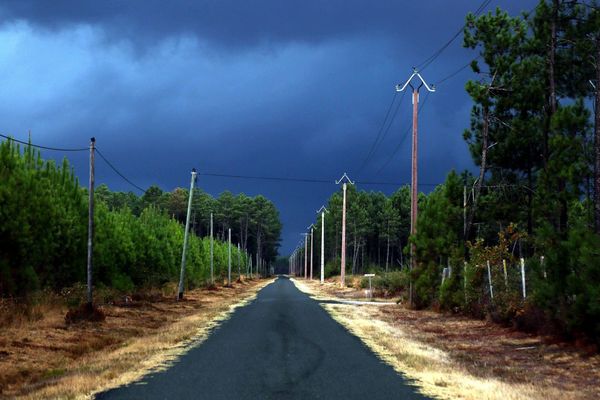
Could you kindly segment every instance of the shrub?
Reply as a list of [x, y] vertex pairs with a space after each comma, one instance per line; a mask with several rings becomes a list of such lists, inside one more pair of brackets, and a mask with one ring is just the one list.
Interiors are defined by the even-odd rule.
[[[372, 278], [372, 287], [374, 291], [379, 292], [385, 297], [397, 295], [408, 287], [408, 273], [405, 271], [390, 271], [392, 272], [383, 273]], [[360, 283], [360, 288], [368, 288], [369, 282], [367, 277], [362, 277]]]
[[340, 273], [340, 263], [335, 261], [330, 261], [326, 263], [324, 271], [325, 274], [325, 278], [327, 278], [341, 274]]

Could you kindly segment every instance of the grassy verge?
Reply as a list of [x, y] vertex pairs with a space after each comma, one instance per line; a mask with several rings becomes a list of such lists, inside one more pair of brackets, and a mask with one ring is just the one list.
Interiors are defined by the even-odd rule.
[[[364, 342], [379, 357], [416, 384], [422, 392], [433, 397], [447, 399], [596, 399], [600, 398], [600, 356], [587, 354], [569, 345], [548, 342], [545, 338], [514, 331], [486, 321], [428, 311], [414, 311], [401, 306], [377, 305], [323, 304], [324, 308], [339, 322]], [[361, 293], [353, 288], [340, 289], [338, 283], [331, 282], [321, 285], [315, 281], [294, 280], [298, 287], [318, 299], [329, 300], [355, 298]]]
[[33, 320], [16, 318], [0, 330], [0, 397], [31, 399], [63, 398], [74, 399], [90, 398], [94, 393], [137, 380], [147, 373], [167, 367], [190, 347], [206, 339], [211, 330], [230, 315], [234, 309], [252, 300], [258, 291], [273, 280], [238, 282], [231, 288], [197, 289], [186, 293], [184, 301], [176, 302], [172, 296], [155, 295], [148, 299], [130, 300], [117, 304], [108, 304], [100, 307], [107, 319], [101, 323], [82, 323], [67, 325], [63, 319], [67, 310], [63, 304], [51, 303], [38, 306], [35, 312], [39, 316]]

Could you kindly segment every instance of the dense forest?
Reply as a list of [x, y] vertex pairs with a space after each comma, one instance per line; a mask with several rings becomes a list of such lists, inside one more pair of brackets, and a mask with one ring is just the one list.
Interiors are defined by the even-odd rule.
[[[501, 321], [515, 323], [526, 329], [551, 331], [572, 337], [582, 334], [600, 338], [600, 141], [598, 105], [600, 101], [600, 12], [599, 6], [567, 1], [540, 1], [534, 12], [514, 17], [499, 9], [480, 16], [467, 15], [464, 33], [464, 46], [475, 51], [471, 67], [478, 78], [465, 84], [473, 103], [470, 123], [463, 135], [480, 173], [476, 174], [451, 172], [444, 183], [428, 194], [420, 194], [417, 236], [409, 237], [410, 192], [407, 186], [390, 195], [358, 190], [351, 185], [348, 192], [347, 270], [354, 272], [403, 270], [399, 273], [384, 274], [377, 284], [406, 286], [411, 280], [414, 284], [414, 305], [468, 312], [478, 316], [488, 315]], [[326, 241], [327, 275], [339, 273], [342, 194], [338, 191], [329, 199], [326, 217]], [[314, 264], [318, 265], [320, 250], [320, 218], [316, 218]], [[408, 267], [409, 243], [415, 243], [417, 267], [410, 273]], [[525, 277], [525, 289], [522, 281], [521, 258]]]
[[[0, 296], [26, 296], [39, 289], [48, 288], [57, 290], [85, 281], [88, 207], [87, 189], [81, 188], [66, 158], [60, 166], [53, 161], [44, 161], [40, 153], [31, 146], [20, 147], [9, 139], [0, 143]], [[100, 185], [95, 192], [94, 283], [129, 292], [135, 288], [154, 287], [178, 280], [189, 190], [177, 188], [171, 192], [165, 192], [153, 185], [140, 198], [132, 193], [111, 192], [105, 185]], [[281, 227], [277, 210], [271, 202], [262, 196], [251, 197], [224, 192], [216, 199], [196, 189], [193, 198], [190, 239], [188, 246], [186, 277], [188, 286], [197, 286], [207, 283], [210, 277], [210, 212], [214, 213], [214, 256], [215, 278], [226, 276], [228, 261], [227, 229], [232, 229], [232, 269], [235, 276], [240, 272], [245, 273], [252, 263], [255, 272], [258, 260], [264, 260], [262, 272], [276, 257]]]

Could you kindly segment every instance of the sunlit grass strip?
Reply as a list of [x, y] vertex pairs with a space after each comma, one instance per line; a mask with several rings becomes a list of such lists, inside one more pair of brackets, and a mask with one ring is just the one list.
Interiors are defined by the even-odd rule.
[[391, 366], [400, 374], [409, 379], [423, 394], [440, 399], [510, 399], [564, 399], [564, 393], [548, 384], [535, 385], [503, 382], [491, 376], [483, 378], [472, 375], [444, 351], [410, 338], [401, 328], [373, 318], [372, 313], [367, 308], [350, 305], [338, 305], [326, 304], [322, 307], [329, 312], [332, 317], [365, 343], [378, 357]]

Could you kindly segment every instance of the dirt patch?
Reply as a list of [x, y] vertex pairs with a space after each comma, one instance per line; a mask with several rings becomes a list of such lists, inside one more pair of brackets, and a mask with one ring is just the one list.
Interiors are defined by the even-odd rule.
[[36, 399], [59, 398], [89, 398], [94, 392], [138, 379], [146, 373], [165, 366], [186, 350], [188, 346], [204, 340], [212, 328], [225, 319], [234, 308], [250, 300], [259, 289], [267, 285], [272, 280], [255, 280], [236, 284], [230, 288], [214, 287], [186, 292], [185, 298], [181, 301], [155, 294], [148, 296], [133, 296], [122, 302], [100, 306], [99, 310], [106, 318], [99, 323], [83, 319], [75, 323], [65, 323], [66, 306], [58, 305], [45, 309], [42, 317], [34, 321], [9, 325], [0, 329], [0, 397]]
[[[425, 311], [409, 310], [402, 306], [331, 304], [323, 303], [323, 307], [337, 320], [359, 337], [377, 354], [401, 373], [415, 380], [425, 394], [441, 398], [485, 399], [600, 399], [600, 355], [591, 354], [572, 345], [563, 343], [554, 343], [551, 339], [513, 330], [488, 321], [472, 319], [462, 316]], [[301, 289], [310, 293], [316, 298], [332, 300], [346, 298], [357, 290], [352, 288], [341, 290], [345, 296], [336, 296], [340, 290], [330, 283], [324, 285], [301, 280], [296, 282]]]

